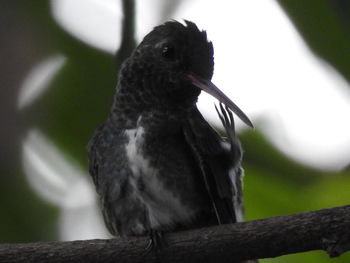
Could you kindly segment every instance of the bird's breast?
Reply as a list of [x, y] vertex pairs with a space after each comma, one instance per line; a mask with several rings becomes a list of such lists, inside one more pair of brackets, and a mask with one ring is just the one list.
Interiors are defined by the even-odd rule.
[[132, 197], [142, 202], [146, 209], [149, 223], [152, 229], [171, 227], [175, 223], [188, 221], [194, 216], [195, 210], [184, 204], [180, 197], [181, 193], [177, 192], [174, 188], [165, 183], [164, 177], [169, 176], [177, 176], [170, 171], [169, 174], [164, 174], [162, 167], [162, 160], [164, 160], [164, 156], [159, 156], [159, 151], [153, 151], [145, 150], [158, 146], [152, 145], [152, 140], [147, 139], [145, 127], [139, 126], [134, 129], [125, 130], [125, 134], [127, 138], [127, 142], [125, 150], [129, 167], [132, 173], [128, 180], [132, 190]]

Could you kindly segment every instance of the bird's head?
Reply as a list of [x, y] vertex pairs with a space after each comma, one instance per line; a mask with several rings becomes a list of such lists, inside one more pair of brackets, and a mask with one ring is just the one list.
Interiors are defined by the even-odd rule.
[[[134, 81], [134, 85], [145, 100], [149, 99], [150, 103], [155, 103], [165, 104], [169, 107], [190, 108], [194, 106], [201, 91], [202, 90], [212, 95], [231, 109], [248, 125], [252, 126], [251, 122], [245, 114], [223, 93], [211, 82], [214, 67], [213, 48], [212, 44], [207, 38], [206, 32], [199, 30], [197, 26], [192, 22], [185, 20], [184, 24], [174, 21], [170, 21], [156, 27], [148, 34], [144, 38], [127, 62], [122, 70], [122, 76], [131, 76], [124, 78], [128, 83]], [[131, 80], [132, 76], [138, 80]]]

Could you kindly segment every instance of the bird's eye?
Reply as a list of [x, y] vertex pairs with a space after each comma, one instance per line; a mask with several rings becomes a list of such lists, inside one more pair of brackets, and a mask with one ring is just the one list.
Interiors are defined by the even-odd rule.
[[173, 46], [167, 44], [162, 47], [162, 56], [167, 59], [171, 60], [175, 58], [175, 50]]

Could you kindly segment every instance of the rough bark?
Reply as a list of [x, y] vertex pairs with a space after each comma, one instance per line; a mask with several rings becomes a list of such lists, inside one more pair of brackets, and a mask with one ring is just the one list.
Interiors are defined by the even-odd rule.
[[123, 239], [119, 238], [107, 240], [93, 240], [66, 242], [46, 242], [15, 244], [0, 244], [0, 262], [24, 262], [28, 263], [51, 262], [121, 262], [125, 263], [134, 262], [179, 262], [183, 263], [190, 262], [233, 262], [248, 259], [274, 257], [287, 254], [315, 250], [324, 250], [332, 257], [338, 256], [350, 249], [350, 205], [345, 206], [284, 216], [273, 217], [265, 219], [239, 223], [230, 225], [223, 225], [169, 234], [165, 235], [165, 243], [160, 251], [154, 250], [147, 254], [145, 249], [149, 240], [145, 237]]

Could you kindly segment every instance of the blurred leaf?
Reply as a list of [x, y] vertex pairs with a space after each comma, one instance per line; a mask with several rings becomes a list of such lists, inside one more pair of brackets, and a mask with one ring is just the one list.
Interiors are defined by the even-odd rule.
[[[348, 188], [350, 184], [350, 171], [339, 173], [323, 172], [305, 167], [289, 159], [271, 146], [258, 132], [250, 131], [243, 133], [240, 137], [245, 151], [244, 162], [245, 174], [246, 174], [244, 182], [246, 215], [247, 220], [259, 219], [273, 216], [289, 214], [349, 204], [350, 196], [350, 192]], [[314, 252], [301, 253], [270, 259], [261, 260], [261, 262], [329, 262], [329, 258], [324, 251], [312, 251]], [[348, 253], [336, 259], [336, 262], [348, 262], [350, 254]]]
[[[5, 199], [1, 198], [0, 203], [1, 210], [0, 215], [0, 242], [24, 242], [46, 240], [56, 240], [57, 232], [57, 219], [58, 213], [57, 209], [45, 202], [31, 191], [24, 180], [24, 177], [17, 177], [14, 185], [7, 185], [1, 189], [2, 193], [6, 198]], [[20, 170], [16, 172], [20, 175]]]
[[87, 52], [82, 47], [78, 58], [74, 57], [69, 57], [65, 66], [49, 88], [41, 98], [39, 102], [34, 105], [30, 113], [32, 116], [31, 125], [40, 128], [53, 139], [58, 146], [71, 156], [79, 161], [81, 164], [86, 165], [87, 156], [86, 147], [88, 141], [96, 127], [106, 119], [112, 100], [115, 89], [115, 79], [113, 57], [100, 55], [94, 56], [95, 51]]
[[336, 8], [336, 6], [333, 0], [312, 0], [300, 2], [301, 1], [285, 0], [277, 0], [281, 5], [311, 49], [319, 56], [327, 61], [333, 66], [350, 82], [350, 31], [347, 24], [345, 24], [342, 16]]
[[288, 255], [283, 256], [273, 259], [264, 259], [259, 261], [262, 263], [275, 263], [279, 262], [284, 263], [311, 263], [315, 262], [320, 263], [327, 263], [331, 262], [338, 263], [348, 263], [350, 259], [350, 253], [348, 252], [344, 254], [337, 258], [329, 258], [329, 256], [323, 251], [310, 251], [312, 252], [307, 252]]

